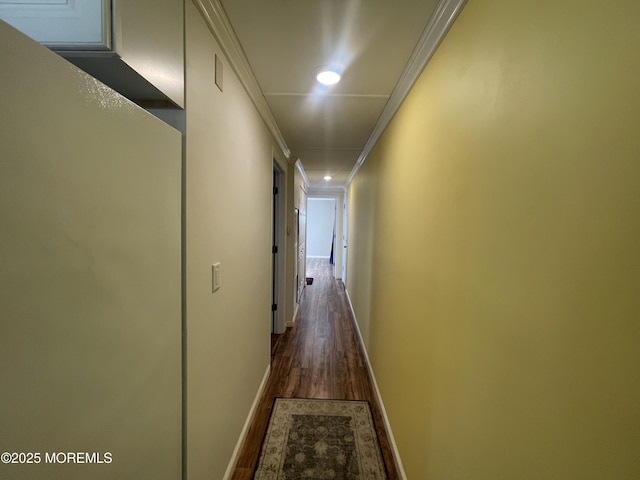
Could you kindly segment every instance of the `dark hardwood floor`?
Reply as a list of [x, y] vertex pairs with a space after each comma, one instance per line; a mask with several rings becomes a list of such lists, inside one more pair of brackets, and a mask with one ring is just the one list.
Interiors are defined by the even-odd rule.
[[312, 398], [358, 400], [369, 401], [389, 480], [400, 480], [388, 434], [385, 429], [381, 412], [368, 371], [342, 282], [333, 278], [333, 268], [326, 259], [307, 259], [307, 277], [314, 277], [313, 284], [305, 287], [294, 327], [289, 329], [283, 334], [272, 336], [272, 351], [271, 372], [240, 454], [232, 480], [252, 480], [275, 398]]

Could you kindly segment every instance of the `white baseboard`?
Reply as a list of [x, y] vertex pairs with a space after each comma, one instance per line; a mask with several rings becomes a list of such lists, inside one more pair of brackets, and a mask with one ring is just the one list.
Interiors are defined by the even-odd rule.
[[355, 326], [362, 349], [364, 353], [367, 368], [373, 382], [374, 390], [380, 406], [385, 426], [393, 452], [401, 480], [407, 480], [407, 479], [392, 431], [386, 411], [369, 359], [367, 350], [360, 330], [349, 294], [345, 286], [345, 291], [349, 307], [355, 321]]
[[226, 471], [223, 477], [223, 480], [230, 480], [235, 470], [240, 452], [249, 430], [251, 424], [254, 418], [255, 413], [270, 374], [270, 364], [266, 370], [244, 425], [237, 443], [235, 447]]
[[293, 327], [295, 323], [295, 319], [298, 311], [299, 305], [296, 301], [293, 314], [291, 318], [285, 322], [285, 328], [289, 328]]

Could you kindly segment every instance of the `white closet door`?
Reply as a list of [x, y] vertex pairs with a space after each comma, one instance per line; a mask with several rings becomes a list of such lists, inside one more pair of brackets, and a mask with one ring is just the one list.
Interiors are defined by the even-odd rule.
[[109, 0], [0, 0], [0, 18], [35, 40], [52, 48], [61, 49], [84, 50], [107, 50], [111, 48], [111, 9]]

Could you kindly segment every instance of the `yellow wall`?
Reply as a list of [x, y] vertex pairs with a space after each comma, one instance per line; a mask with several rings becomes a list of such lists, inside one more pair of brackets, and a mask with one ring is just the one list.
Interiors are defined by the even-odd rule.
[[[640, 375], [640, 249], [640, 92], [640, 37], [637, 26], [640, 4], [635, 1], [484, 1], [470, 1], [350, 187], [350, 248], [348, 286], [359, 322], [367, 333], [369, 354], [407, 475], [411, 479], [627, 479], [640, 477]], [[371, 272], [371, 289], [362, 287]]]
[[358, 325], [363, 340], [367, 345], [369, 341], [371, 296], [373, 265], [372, 260], [374, 241], [373, 231], [374, 225], [375, 200], [379, 194], [378, 185], [379, 176], [375, 170], [370, 167], [371, 163], [365, 168], [361, 168], [355, 180], [351, 184], [348, 193], [348, 223], [347, 227], [348, 235], [347, 274], [347, 285], [349, 297], [354, 308], [357, 312]]

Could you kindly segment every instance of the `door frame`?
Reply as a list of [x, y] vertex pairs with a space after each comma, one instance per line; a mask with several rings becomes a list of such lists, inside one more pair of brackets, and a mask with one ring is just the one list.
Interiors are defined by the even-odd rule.
[[[272, 333], [280, 334], [285, 332], [285, 297], [286, 285], [285, 281], [286, 273], [285, 269], [286, 237], [286, 227], [285, 223], [286, 215], [286, 176], [284, 171], [274, 157], [273, 162], [273, 186], [272, 219], [272, 259], [271, 263], [272, 279], [272, 306], [276, 304], [276, 309], [272, 311], [271, 319], [272, 323], [271, 329]], [[273, 251], [273, 247], [276, 247], [276, 252]]]

